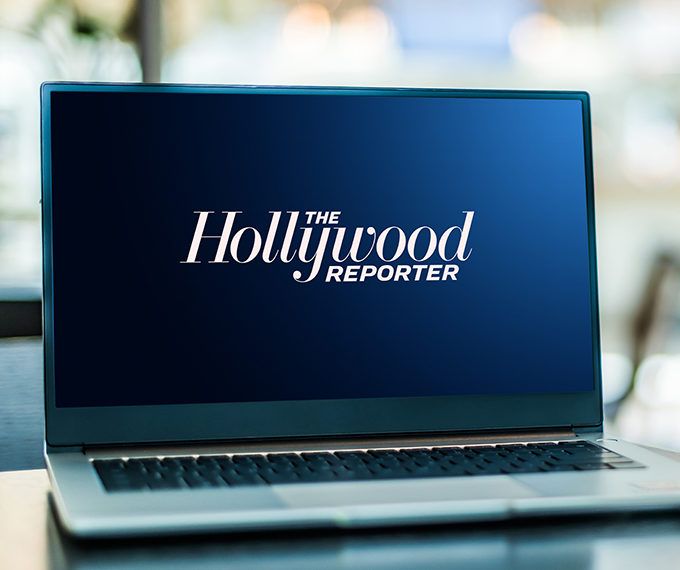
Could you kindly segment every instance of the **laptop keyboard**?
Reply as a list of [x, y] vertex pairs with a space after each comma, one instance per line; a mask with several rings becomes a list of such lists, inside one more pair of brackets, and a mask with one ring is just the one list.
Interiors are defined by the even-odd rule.
[[326, 482], [494, 475], [565, 471], [583, 471], [640, 468], [644, 466], [617, 453], [585, 441], [520, 444], [459, 446], [324, 452], [216, 455], [92, 460], [106, 490], [112, 492], [122, 491], [230, 487]]

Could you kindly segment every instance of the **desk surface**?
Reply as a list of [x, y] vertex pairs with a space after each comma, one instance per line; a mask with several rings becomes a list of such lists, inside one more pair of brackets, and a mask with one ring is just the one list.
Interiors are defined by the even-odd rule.
[[554, 519], [502, 524], [390, 530], [379, 532], [338, 532], [255, 535], [115, 542], [77, 543], [64, 537], [58, 528], [48, 504], [48, 483], [45, 470], [0, 473], [0, 568], [37, 570], [70, 568], [87, 569], [191, 570], [248, 568], [257, 569], [331, 570], [340, 568], [395, 569], [463, 568], [472, 570], [492, 568], [533, 569], [605, 569], [620, 570], [630, 568], [677, 569], [680, 563], [680, 515], [636, 515], [589, 519]]

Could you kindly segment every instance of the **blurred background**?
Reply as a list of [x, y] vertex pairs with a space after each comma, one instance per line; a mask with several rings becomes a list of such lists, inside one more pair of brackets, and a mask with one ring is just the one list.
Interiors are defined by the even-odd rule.
[[0, 338], [0, 433], [0, 470], [36, 466], [40, 461], [42, 427], [28, 417], [42, 405], [40, 331], [40, 225], [39, 84], [47, 80], [146, 81], [209, 83], [417, 86], [468, 88], [587, 89], [592, 95], [605, 399], [609, 429], [635, 441], [680, 449], [680, 1], [671, 0], [0, 0]]

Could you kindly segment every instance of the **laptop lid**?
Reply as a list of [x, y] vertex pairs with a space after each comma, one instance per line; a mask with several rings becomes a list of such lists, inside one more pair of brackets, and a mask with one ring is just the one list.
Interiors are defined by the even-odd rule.
[[48, 445], [68, 445], [472, 431], [597, 426], [602, 422], [589, 99], [586, 93], [407, 89], [229, 87], [47, 83], [42, 92], [45, 392]]

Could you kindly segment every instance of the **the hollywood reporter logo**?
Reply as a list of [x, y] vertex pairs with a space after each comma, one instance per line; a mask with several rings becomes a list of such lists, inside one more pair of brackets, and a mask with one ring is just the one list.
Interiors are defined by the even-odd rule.
[[[475, 212], [463, 211], [463, 224], [450, 226], [440, 234], [428, 226], [419, 226], [408, 235], [399, 226], [389, 226], [379, 231], [374, 227], [355, 227], [350, 236], [347, 227], [339, 226], [341, 211], [285, 211], [288, 218], [282, 241], [278, 247], [279, 229], [284, 212], [273, 210], [265, 238], [256, 227], [247, 226], [234, 231], [237, 217], [243, 211], [224, 211], [219, 214], [213, 211], [197, 211], [198, 216], [187, 258], [180, 263], [191, 264], [201, 263], [199, 251], [204, 240], [218, 240], [214, 258], [207, 260], [212, 264], [225, 264], [231, 261], [241, 264], [250, 263], [259, 256], [264, 263], [283, 263], [300, 262], [309, 266], [306, 276], [300, 269], [292, 272], [293, 279], [300, 283], [307, 283], [315, 279], [326, 264], [325, 282], [363, 282], [370, 278], [382, 281], [439, 281], [456, 280], [459, 269], [459, 263], [468, 260], [472, 250], [466, 248]], [[224, 222], [221, 235], [205, 235], [206, 222], [211, 215], [224, 215]], [[247, 243], [253, 242], [249, 251], [242, 251], [241, 242], [247, 234], [251, 234]], [[363, 264], [372, 254], [376, 255], [384, 264]], [[319, 229], [318, 243], [311, 247], [313, 233]], [[299, 246], [293, 250], [293, 239], [299, 237]], [[307, 225], [298, 227], [299, 220]], [[387, 245], [389, 239], [397, 244]]]

